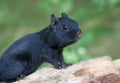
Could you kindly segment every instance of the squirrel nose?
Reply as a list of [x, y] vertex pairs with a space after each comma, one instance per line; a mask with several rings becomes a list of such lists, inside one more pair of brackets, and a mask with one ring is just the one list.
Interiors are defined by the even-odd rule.
[[80, 34], [80, 31], [77, 31], [77, 34]]
[[80, 29], [78, 32], [77, 30], [77, 34], [81, 34], [82, 32]]

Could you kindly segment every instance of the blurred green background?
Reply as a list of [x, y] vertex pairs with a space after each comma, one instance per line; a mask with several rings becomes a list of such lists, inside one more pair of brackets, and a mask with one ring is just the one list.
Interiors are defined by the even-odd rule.
[[83, 35], [82, 33], [82, 38], [76, 43], [67, 47], [64, 49], [64, 53], [65, 61], [69, 63], [74, 63], [78, 62], [82, 60], [86, 60], [95, 57], [104, 56], [108, 55], [113, 57], [111, 58], [115, 59], [120, 58], [120, 0], [0, 0], [0, 55], [16, 40], [25, 35], [31, 33], [39, 31], [49, 25], [50, 21], [50, 14], [54, 14], [59, 17], [60, 17], [62, 11], [63, 12], [67, 13], [70, 17], [78, 22], [80, 27], [82, 29]]

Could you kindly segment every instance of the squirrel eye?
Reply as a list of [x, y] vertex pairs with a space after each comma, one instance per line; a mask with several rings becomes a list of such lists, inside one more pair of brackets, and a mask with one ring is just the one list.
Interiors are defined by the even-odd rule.
[[63, 29], [68, 29], [68, 26], [64, 25], [63, 24]]

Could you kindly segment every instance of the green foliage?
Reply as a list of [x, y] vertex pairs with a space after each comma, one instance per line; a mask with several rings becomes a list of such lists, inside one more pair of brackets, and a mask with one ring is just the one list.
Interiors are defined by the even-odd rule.
[[101, 7], [103, 7], [103, 8], [108, 5], [115, 6], [120, 6], [120, 0], [92, 0], [94, 5]]
[[[120, 37], [120, 22], [120, 0], [15, 0], [1, 0], [0, 3], [0, 56], [8, 46], [17, 39], [29, 33], [41, 30], [43, 28], [50, 23], [50, 16], [52, 13], [58, 16], [60, 16], [61, 12], [65, 12], [72, 18], [76, 20], [79, 24], [83, 34], [82, 35], [81, 39], [76, 43], [72, 45], [65, 48], [64, 51], [64, 57], [66, 62], [69, 63], [75, 63], [79, 61], [88, 59], [94, 57], [106, 55], [110, 55], [114, 58], [120, 58], [119, 53], [119, 48], [120, 50], [119, 44], [120, 40], [119, 35]], [[44, 67], [44, 66], [45, 65], [41, 66]]]

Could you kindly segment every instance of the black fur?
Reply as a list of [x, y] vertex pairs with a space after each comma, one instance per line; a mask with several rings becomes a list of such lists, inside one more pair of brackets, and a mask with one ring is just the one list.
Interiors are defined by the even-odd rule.
[[48, 62], [55, 66], [54, 67], [58, 69], [67, 67], [67, 64], [64, 62], [62, 54], [63, 48], [68, 45], [72, 43], [77, 41], [80, 38], [81, 32], [77, 23], [77, 22], [71, 19], [64, 13], [62, 13], [62, 17], [58, 18], [57, 18], [53, 15], [51, 15], [51, 22], [49, 26], [41, 31], [36, 33], [30, 34], [27, 35], [23, 37], [15, 42], [5, 51], [3, 55], [0, 59], [0, 81], [11, 82], [16, 81], [18, 77], [19, 78], [24, 75], [26, 76], [30, 74], [36, 70], [43, 62]]

